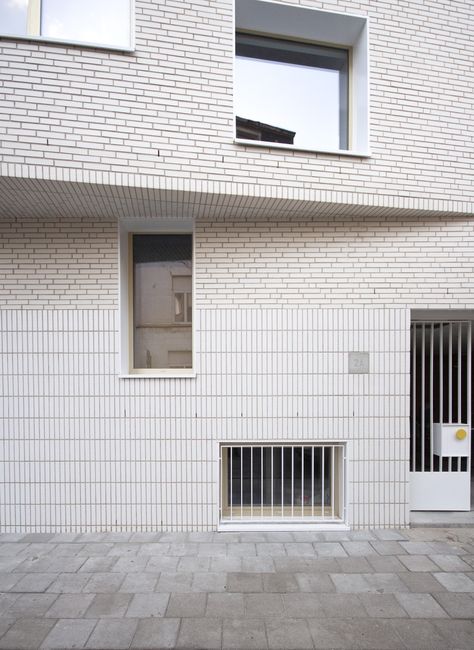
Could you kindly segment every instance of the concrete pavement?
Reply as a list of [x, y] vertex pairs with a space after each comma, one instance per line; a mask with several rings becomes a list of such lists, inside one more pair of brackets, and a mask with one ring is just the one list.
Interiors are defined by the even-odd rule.
[[409, 530], [380, 530], [333, 533], [162, 533], [0, 534], [0, 649], [59, 649], [78, 648], [101, 649], [179, 648], [288, 649], [294, 648], [453, 649], [474, 648], [474, 528], [420, 528]]

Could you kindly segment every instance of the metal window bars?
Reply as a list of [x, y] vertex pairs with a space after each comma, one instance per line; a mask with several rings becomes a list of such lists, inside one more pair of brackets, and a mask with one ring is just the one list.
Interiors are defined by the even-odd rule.
[[277, 521], [297, 520], [338, 521], [342, 519], [344, 499], [344, 444], [298, 445], [224, 445], [220, 449], [220, 466], [221, 470], [220, 489], [220, 515], [222, 521], [266, 520]]

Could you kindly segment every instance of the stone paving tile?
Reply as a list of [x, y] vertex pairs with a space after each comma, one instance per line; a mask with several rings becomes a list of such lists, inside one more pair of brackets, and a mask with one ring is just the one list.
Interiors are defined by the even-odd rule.
[[320, 573], [309, 574], [303, 573], [296, 573], [295, 577], [299, 590], [303, 592], [326, 593], [335, 592], [336, 590], [334, 583], [330, 578], [328, 574]]
[[[307, 593], [287, 593], [282, 595], [285, 611], [285, 616], [292, 618], [305, 618], [320, 617], [324, 616], [324, 611], [321, 600], [321, 596], [319, 594]], [[277, 612], [274, 612], [273, 616], [277, 615]]]
[[4, 573], [0, 573], [0, 592], [5, 592], [13, 590], [13, 588], [18, 582], [26, 577], [22, 574]]
[[196, 556], [199, 548], [199, 544], [188, 542], [183, 543], [170, 544], [169, 551], [169, 556], [185, 557], [192, 556]]
[[381, 594], [386, 593], [407, 592], [408, 590], [407, 586], [403, 583], [397, 574], [389, 573], [377, 573], [375, 574], [363, 574], [363, 576], [367, 582], [376, 592]]
[[29, 548], [29, 544], [19, 543], [7, 542], [0, 544], [0, 556], [4, 557], [5, 556], [12, 557], [10, 556], [15, 556], [19, 554]]
[[348, 532], [348, 536], [351, 541], [371, 541], [376, 539], [375, 535], [374, 535], [373, 531], [369, 530], [352, 530]]
[[182, 619], [176, 646], [177, 648], [194, 649], [219, 650], [222, 645], [222, 623], [221, 619], [207, 618], [199, 619]]
[[131, 619], [124, 619], [112, 620], [99, 620], [87, 643], [86, 648], [92, 648], [95, 650], [120, 650], [129, 648], [138, 626], [138, 621]]
[[256, 546], [257, 555], [269, 556], [274, 557], [282, 556], [286, 556], [287, 554], [285, 547], [285, 544], [273, 542], [274, 543], [267, 542], [265, 543], [257, 543]]
[[175, 646], [179, 628], [180, 620], [176, 619], [167, 618], [165, 619], [142, 619], [138, 621], [137, 629], [132, 641], [131, 647], [143, 650], [148, 648], [152, 650], [170, 648], [174, 648]]
[[[331, 570], [328, 572], [333, 573], [341, 572], [344, 573], [367, 573], [372, 571], [372, 567], [369, 563], [372, 559], [372, 557], [368, 558], [362, 557], [347, 557], [345, 558], [337, 558], [337, 563], [338, 571]], [[372, 556], [377, 559], [384, 560], [386, 559], [378, 556]]]
[[374, 541], [370, 544], [378, 554], [383, 555], [401, 555], [406, 553], [405, 549], [401, 545], [398, 541]]
[[124, 557], [133, 556], [138, 553], [139, 547], [137, 544], [121, 543], [114, 543], [108, 554], [110, 556], [115, 556]]
[[338, 593], [368, 593], [376, 591], [375, 588], [368, 584], [367, 580], [360, 574], [331, 574], [330, 576]]
[[398, 650], [403, 647], [400, 637], [389, 621], [384, 619], [332, 619], [324, 621], [316, 619], [308, 621], [310, 630], [313, 637], [315, 648], [343, 648], [373, 650]]
[[78, 573], [99, 573], [104, 572], [111, 571], [117, 562], [117, 557], [95, 556], [94, 557], [88, 558], [80, 568]]
[[126, 617], [133, 618], [143, 618], [164, 617], [169, 600], [170, 595], [165, 593], [149, 593], [145, 594], [134, 594], [126, 612]]
[[429, 545], [432, 550], [431, 552], [432, 554], [453, 555], [463, 555], [465, 552], [461, 545], [458, 545], [441, 541], [430, 541]]
[[364, 556], [377, 555], [377, 553], [368, 541], [350, 541], [348, 542], [343, 542], [342, 545], [344, 549], [349, 556]]
[[238, 544], [229, 544], [227, 547], [227, 555], [230, 556], [248, 557], [257, 555], [256, 545], [252, 543], [246, 543], [242, 542]]
[[391, 624], [394, 631], [401, 639], [405, 647], [410, 650], [446, 650], [450, 647], [447, 643], [446, 638], [442, 636], [435, 626], [433, 621], [425, 620], [414, 620], [404, 619], [403, 621], [397, 620], [392, 620]]
[[123, 573], [140, 572], [144, 571], [148, 566], [149, 560], [147, 557], [120, 557], [117, 561], [113, 568], [113, 571]]
[[74, 573], [79, 570], [85, 561], [85, 557], [68, 557], [58, 558], [44, 557], [36, 560], [25, 560], [22, 564], [17, 567], [16, 571], [21, 572], [50, 573]]
[[12, 572], [22, 564], [24, 560], [23, 558], [14, 556], [7, 556], [3, 557], [0, 557], [0, 572], [4, 573], [8, 573]]
[[295, 541], [294, 535], [290, 532], [266, 532], [266, 538], [268, 542], [273, 542], [282, 543], [291, 542]]
[[369, 570], [372, 570], [376, 572], [389, 573], [396, 573], [409, 571], [404, 564], [402, 564], [398, 558], [394, 556], [375, 556], [375, 555], [367, 558], [369, 565]]
[[429, 573], [417, 573], [408, 572], [399, 574], [401, 580], [407, 587], [410, 592], [417, 593], [425, 593], [446, 592], [446, 588]]
[[164, 572], [169, 573], [176, 572], [178, 565], [179, 561], [179, 557], [157, 556], [150, 556], [148, 562], [145, 567], [145, 571], [154, 573], [159, 572]]
[[54, 551], [55, 545], [47, 543], [37, 542], [39, 543], [31, 543], [26, 546], [26, 548], [22, 549], [18, 555], [26, 559], [40, 558], [49, 555]]
[[204, 542], [213, 542], [216, 533], [212, 532], [198, 531], [188, 532], [188, 541], [191, 542], [203, 543]]
[[322, 539], [321, 541], [332, 542], [338, 542], [351, 541], [348, 532], [334, 532], [330, 531], [328, 532], [321, 533]]
[[91, 618], [120, 618], [124, 616], [132, 597], [130, 594], [99, 594], [95, 595], [93, 600], [84, 617]]
[[272, 556], [258, 556], [254, 557], [242, 557], [241, 571], [244, 572], [267, 573], [275, 572], [275, 567]]
[[452, 618], [456, 618], [461, 619], [465, 618], [474, 620], [474, 597], [466, 593], [459, 593], [461, 594], [451, 593], [441, 593], [433, 594], [434, 597], [438, 602]]
[[198, 551], [198, 555], [200, 556], [213, 558], [217, 556], [227, 556], [227, 544], [223, 543], [200, 543]]
[[42, 594], [21, 594], [18, 599], [14, 601], [6, 612], [7, 616], [24, 617], [41, 617], [46, 613], [58, 596], [55, 594]]
[[83, 588], [83, 593], [113, 593], [118, 591], [124, 580], [124, 575], [117, 573], [96, 573], [91, 575], [87, 583]]
[[119, 531], [114, 532], [109, 532], [105, 533], [104, 539], [106, 542], [119, 543], [125, 543], [129, 541], [132, 535], [132, 532]]
[[426, 619], [433, 618], [447, 618], [447, 614], [443, 608], [435, 600], [432, 595], [428, 594], [401, 593], [395, 595], [399, 603], [411, 618], [422, 618]]
[[286, 552], [289, 557], [304, 556], [315, 557], [317, 554], [312, 544], [310, 543], [286, 543], [284, 544]]
[[246, 532], [240, 533], [239, 538], [239, 542], [243, 542], [245, 543], [249, 542], [254, 543], [263, 543], [267, 542], [266, 533], [262, 532], [254, 531], [250, 532]]
[[26, 617], [18, 620], [13, 624], [0, 640], [0, 649], [9, 650], [30, 650], [39, 646], [55, 624], [55, 620], [51, 619], [33, 618], [27, 618]]
[[170, 544], [166, 543], [153, 542], [141, 544], [137, 555], [152, 556], [161, 556], [169, 554]]
[[140, 543], [140, 544], [148, 542], [154, 542], [159, 540], [161, 535], [160, 533], [150, 532], [136, 532], [131, 535], [129, 542], [132, 543]]
[[410, 571], [417, 572], [432, 572], [437, 570], [438, 568], [436, 564], [430, 560], [428, 556], [424, 555], [407, 555], [405, 556], [398, 556], [398, 558], [403, 565]]
[[447, 621], [435, 621], [434, 624], [437, 630], [445, 639], [446, 647], [456, 648], [456, 650], [472, 650], [474, 637], [474, 624], [472, 621], [458, 620], [449, 620]]
[[319, 558], [320, 557], [333, 557], [338, 558], [343, 557], [347, 557], [347, 554], [340, 542], [321, 542], [319, 543], [314, 543], [313, 547]]
[[209, 572], [194, 572], [191, 589], [194, 592], [225, 592], [227, 589], [227, 573]]
[[325, 594], [319, 596], [324, 613], [327, 618], [362, 618], [367, 616], [366, 610], [363, 606], [359, 594]]
[[174, 573], [162, 572], [159, 579], [155, 591], [168, 593], [173, 592], [188, 592], [192, 591], [191, 587], [193, 576], [196, 574], [190, 573]]
[[35, 573], [33, 574], [27, 574], [10, 589], [10, 591], [24, 593], [43, 593], [57, 578], [59, 574], [43, 573]]
[[263, 650], [267, 648], [267, 641], [264, 621], [258, 620], [237, 619], [225, 619], [223, 622], [223, 628], [222, 647], [231, 650]]
[[184, 532], [163, 532], [160, 538], [160, 542], [172, 544], [176, 544], [183, 543], [188, 541], [188, 533]]
[[242, 572], [242, 561], [243, 559], [239, 557], [218, 556], [213, 558], [204, 557], [200, 559], [205, 559], [210, 561], [210, 571], [213, 572]]
[[373, 533], [376, 538], [383, 541], [407, 541], [406, 535], [401, 531], [394, 530], [390, 529], [374, 529]]
[[265, 623], [269, 648], [285, 650], [303, 650], [309, 648], [314, 648], [306, 619], [278, 618], [265, 619]]
[[83, 548], [85, 544], [67, 543], [58, 543], [55, 548], [54, 552], [56, 556], [61, 557], [73, 557], [79, 554]]
[[53, 534], [53, 537], [49, 541], [50, 543], [73, 544], [76, 542], [80, 534], [72, 532], [73, 533], [61, 533]]
[[4, 594], [0, 593], [0, 616], [4, 616], [6, 612], [12, 605], [20, 596], [19, 594]]
[[244, 603], [245, 616], [251, 618], [257, 618], [279, 616], [284, 614], [283, 596], [278, 593], [262, 593], [256, 594], [249, 593], [243, 595]]
[[96, 620], [82, 620], [67, 619], [63, 620], [58, 620], [41, 645], [41, 648], [46, 650], [67, 650], [75, 648], [83, 648], [90, 636], [96, 624]]
[[231, 592], [247, 593], [250, 592], [259, 592], [263, 591], [263, 583], [262, 576], [258, 574], [239, 572], [241, 573], [231, 573], [233, 572], [227, 574], [227, 590]]
[[360, 594], [359, 598], [368, 613], [369, 617], [382, 618], [403, 618], [408, 615], [400, 605], [393, 594]]
[[[207, 598], [207, 594], [201, 593], [174, 593], [176, 594], [171, 594], [166, 611], [166, 616], [174, 618], [193, 617], [201, 617], [205, 615]], [[222, 597], [220, 593], [218, 597]]]
[[130, 573], [125, 576], [125, 578], [120, 587], [119, 592], [130, 593], [149, 593], [154, 592], [159, 578], [159, 574], [145, 573]]
[[96, 557], [105, 556], [109, 553], [113, 546], [113, 544], [109, 543], [86, 543], [80, 551], [79, 550], [78, 556]]
[[400, 542], [403, 549], [408, 553], [414, 555], [428, 555], [433, 553], [433, 546], [432, 548], [428, 542], [423, 542], [407, 541], [409, 542]]
[[456, 573], [434, 573], [434, 577], [450, 592], [467, 593], [474, 593], [474, 580], [469, 576], [474, 574]]
[[94, 594], [63, 594], [58, 597], [45, 614], [46, 617], [59, 619], [74, 618], [80, 618], [84, 616], [94, 597]]
[[204, 572], [210, 570], [210, 565], [211, 559], [207, 557], [202, 557], [186, 556], [180, 558], [178, 562], [177, 569], [178, 573], [182, 572], [186, 573], [193, 572]]
[[0, 543], [7, 542], [19, 542], [24, 538], [25, 534], [26, 533], [0, 533]]
[[[269, 573], [254, 576], [259, 579], [263, 578], [263, 588], [265, 592], [281, 593], [294, 592], [299, 590], [299, 586], [295, 575], [288, 573]], [[247, 589], [244, 591], [258, 591], [258, 589]]]
[[0, 619], [0, 638], [6, 633], [11, 626], [15, 623], [17, 619], [13, 617], [3, 617], [3, 615]]
[[244, 595], [240, 593], [227, 593], [221, 594], [209, 593], [207, 599], [206, 616], [217, 618], [225, 618], [242, 617], [244, 614]]
[[91, 574], [85, 574], [78, 573], [76, 574], [60, 574], [56, 580], [49, 586], [47, 591], [51, 593], [80, 593], [84, 588], [91, 577]]
[[43, 543], [51, 541], [55, 535], [54, 533], [29, 533], [24, 535], [22, 542], [27, 543], [34, 543], [38, 542]]
[[452, 572], [462, 572], [471, 571], [472, 567], [457, 555], [447, 554], [435, 554], [429, 556], [432, 561], [443, 571]]

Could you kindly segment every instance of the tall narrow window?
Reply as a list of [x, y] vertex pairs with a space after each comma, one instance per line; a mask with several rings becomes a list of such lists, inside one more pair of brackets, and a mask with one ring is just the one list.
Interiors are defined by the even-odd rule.
[[131, 248], [133, 280], [131, 284], [133, 289], [131, 299], [133, 315], [133, 370], [152, 369], [187, 368], [192, 367], [192, 234], [131, 234]]

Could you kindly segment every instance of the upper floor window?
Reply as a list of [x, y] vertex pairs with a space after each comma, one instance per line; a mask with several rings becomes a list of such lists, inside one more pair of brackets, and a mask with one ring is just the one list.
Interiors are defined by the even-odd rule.
[[72, 43], [123, 50], [131, 50], [133, 46], [132, 41], [132, 12], [133, 0], [0, 0], [0, 35]]
[[259, 144], [304, 150], [351, 154], [364, 156], [369, 154], [368, 22], [366, 17], [325, 11], [265, 0], [235, 0], [236, 45], [235, 49], [234, 90], [235, 130], [237, 142]]
[[236, 33], [235, 91], [236, 135], [240, 138], [290, 144], [303, 148], [348, 149], [348, 66], [349, 54], [347, 49], [333, 48], [266, 37]]

